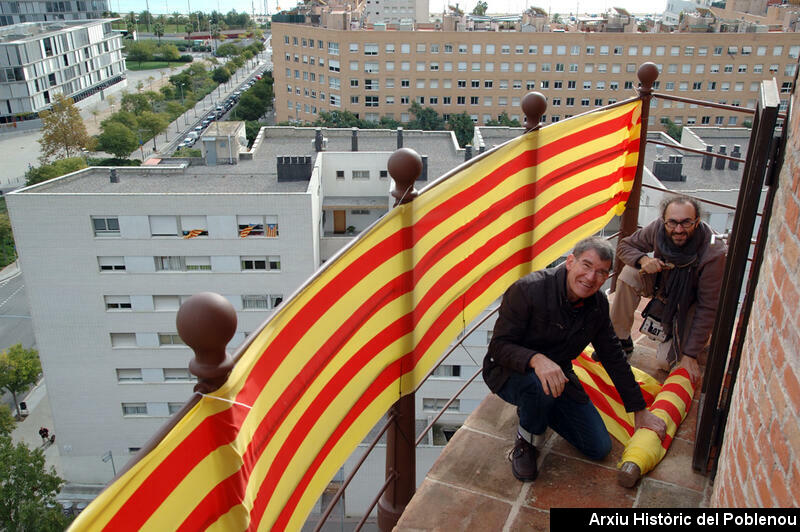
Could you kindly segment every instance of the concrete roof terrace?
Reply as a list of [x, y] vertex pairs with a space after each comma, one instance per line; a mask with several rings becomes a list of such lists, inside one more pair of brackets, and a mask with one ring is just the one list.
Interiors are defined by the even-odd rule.
[[[262, 171], [270, 175], [277, 175], [277, 156], [315, 156], [314, 141], [317, 127], [274, 126], [262, 128], [262, 141], [254, 148], [253, 161], [258, 161]], [[449, 131], [435, 131], [403, 130], [403, 147], [411, 148], [422, 156], [428, 156], [428, 177], [429, 181], [437, 178], [464, 162], [464, 150], [459, 148], [454, 134]], [[397, 148], [398, 131], [385, 129], [357, 129], [358, 152], [394, 152]], [[320, 128], [323, 136], [328, 141], [324, 152], [352, 152], [352, 128]]]

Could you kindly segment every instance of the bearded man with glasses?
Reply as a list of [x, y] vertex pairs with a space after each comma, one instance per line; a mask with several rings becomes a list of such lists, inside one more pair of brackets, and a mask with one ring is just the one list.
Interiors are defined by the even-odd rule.
[[641, 297], [653, 298], [642, 313], [645, 319], [641, 331], [659, 342], [658, 358], [670, 366], [678, 363], [688, 371], [693, 383], [700, 378], [699, 356], [704, 355], [715, 319], [727, 248], [710, 227], [702, 220], [698, 201], [685, 196], [671, 196], [661, 203], [661, 217], [621, 240], [617, 248], [617, 256], [625, 265], [618, 279], [610, 313], [614, 330], [626, 352], [630, 355], [634, 348], [631, 338], [631, 328]]

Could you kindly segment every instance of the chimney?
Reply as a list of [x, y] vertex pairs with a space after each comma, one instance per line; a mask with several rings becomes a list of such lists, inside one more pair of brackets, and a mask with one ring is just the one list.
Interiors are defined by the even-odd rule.
[[323, 149], [323, 138], [321, 128], [316, 128], [315, 132], [315, 136], [314, 145], [315, 152], [321, 152]]
[[[725, 166], [726, 160], [721, 158], [717, 158], [715, 162], [715, 168], [721, 170], [725, 168]], [[722, 155], [726, 155], [727, 149], [725, 145], [720, 145], [719, 147], [719, 151], [718, 153]]]
[[[706, 170], [712, 169], [713, 157], [709, 155], [703, 155], [701, 165], [701, 169]], [[706, 148], [706, 152], [713, 153], [713, 146], [707, 145]]]
[[485, 144], [482, 144], [479, 148], [479, 153], [484, 153], [486, 149]]
[[397, 130], [397, 149], [399, 149], [403, 147], [403, 127], [398, 127]]
[[110, 171], [110, 182], [113, 183], [119, 183], [119, 179], [117, 173], [117, 169], [115, 168], [111, 168]]
[[351, 147], [351, 151], [356, 152], [358, 151], [358, 128], [353, 126], [352, 130]]
[[422, 160], [422, 170], [418, 180], [427, 180], [428, 170], [428, 157], [427, 155], [423, 155], [421, 156]]
[[[733, 157], [741, 158], [741, 145], [734, 145], [731, 154], [732, 158]], [[729, 160], [728, 165], [729, 169], [734, 170], [738, 170], [739, 163], [737, 161]]]
[[465, 146], [465, 161], [471, 160], [472, 156], [472, 145], [469, 144]]

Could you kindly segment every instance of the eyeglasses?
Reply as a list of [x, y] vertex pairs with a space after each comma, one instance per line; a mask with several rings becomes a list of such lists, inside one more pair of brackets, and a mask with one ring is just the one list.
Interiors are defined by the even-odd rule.
[[668, 229], [673, 230], [679, 225], [684, 229], [689, 229], [693, 227], [697, 223], [697, 219], [687, 219], [689, 218], [679, 221], [673, 219], [669, 219], [664, 222], [664, 224]]
[[593, 277], [598, 277], [598, 276], [604, 280], [610, 276], [610, 271], [602, 268], [598, 269], [594, 269], [593, 264], [586, 260], [581, 260], [577, 263], [583, 271], [587, 273], [591, 272]]

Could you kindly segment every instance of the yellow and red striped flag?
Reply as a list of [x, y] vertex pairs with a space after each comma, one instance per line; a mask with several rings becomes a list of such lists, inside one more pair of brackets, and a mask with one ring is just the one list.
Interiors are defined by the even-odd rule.
[[182, 238], [187, 239], [189, 239], [194, 238], [201, 235], [205, 230], [201, 229], [194, 229], [190, 231]]
[[254, 228], [255, 226], [251, 225], [243, 228], [239, 231], [239, 238], [243, 238], [247, 237]]
[[74, 522], [74, 530], [191, 530], [300, 529], [316, 500], [352, 451], [398, 398], [415, 390], [456, 335], [516, 279], [557, 259], [580, 239], [600, 231], [613, 216], [622, 212], [633, 181], [638, 157], [641, 103], [637, 101], [566, 120], [516, 138], [426, 188], [415, 201], [392, 210], [329, 262], [267, 321], [241, 356], [226, 383], [216, 393], [201, 398], [156, 447], [102, 493]]
[[635, 430], [633, 413], [626, 412], [619, 395], [610, 378], [600, 363], [592, 360], [589, 354], [583, 352], [573, 363], [573, 367], [583, 386], [602, 418], [610, 434], [626, 446], [620, 463], [630, 461], [638, 465], [642, 474], [652, 470], [665, 455], [681, 423], [685, 418], [691, 407], [694, 389], [687, 371], [682, 368], [675, 368], [661, 385], [652, 377], [637, 368], [633, 368], [634, 376], [640, 386], [648, 409], [666, 422], [666, 437], [661, 441], [655, 432], [647, 429]]

